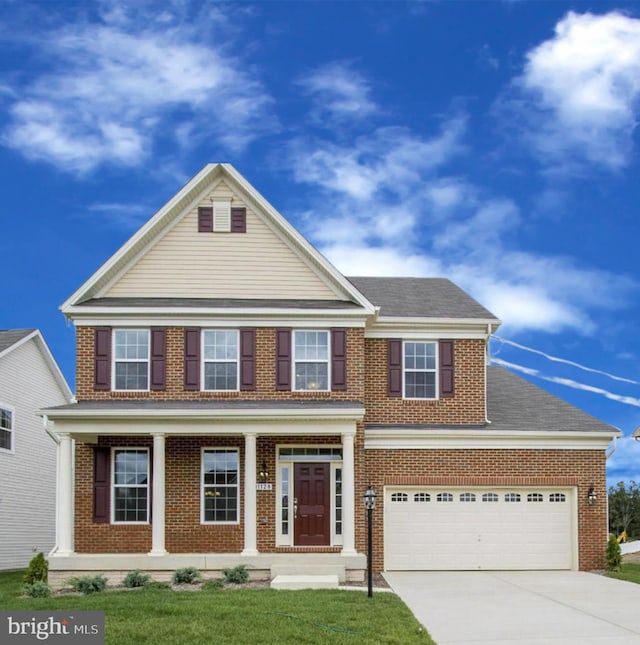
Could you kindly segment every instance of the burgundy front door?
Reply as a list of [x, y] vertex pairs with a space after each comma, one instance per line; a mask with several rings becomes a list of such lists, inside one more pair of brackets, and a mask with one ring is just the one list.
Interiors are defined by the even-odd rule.
[[294, 473], [295, 512], [294, 519], [294, 544], [301, 546], [330, 546], [330, 463], [294, 463]]

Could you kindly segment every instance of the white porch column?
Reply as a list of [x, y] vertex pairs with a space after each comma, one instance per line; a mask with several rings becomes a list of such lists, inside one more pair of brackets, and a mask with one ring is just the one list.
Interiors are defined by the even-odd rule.
[[355, 433], [343, 433], [342, 438], [343, 466], [342, 470], [343, 510], [343, 542], [342, 555], [352, 555], [356, 553], [355, 548], [355, 470], [354, 447], [354, 439]]
[[257, 555], [257, 521], [256, 516], [257, 512], [256, 473], [256, 433], [245, 433], [245, 467], [244, 490], [244, 521], [245, 525], [244, 534], [244, 549], [241, 555]]
[[68, 556], [73, 554], [74, 531], [73, 524], [74, 519], [73, 506], [73, 443], [69, 433], [59, 433], [58, 458], [58, 471], [57, 518], [57, 547], [56, 556]]
[[151, 495], [152, 499], [152, 513], [151, 517], [152, 525], [152, 548], [148, 555], [153, 556], [159, 556], [166, 555], [165, 544], [165, 437], [164, 433], [153, 433], [153, 471]]

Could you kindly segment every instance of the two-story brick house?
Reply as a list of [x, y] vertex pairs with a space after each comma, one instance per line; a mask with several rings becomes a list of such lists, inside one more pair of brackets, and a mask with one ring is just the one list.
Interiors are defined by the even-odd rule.
[[44, 410], [50, 429], [59, 436], [58, 535], [50, 566], [53, 583], [76, 571], [99, 571], [116, 579], [129, 569], [142, 568], [160, 578], [185, 565], [211, 572], [243, 562], [264, 578], [285, 572], [333, 572], [343, 579], [361, 579], [366, 564], [363, 494], [370, 483], [376, 488], [375, 569], [599, 568], [602, 564], [606, 538], [605, 450], [617, 431], [502, 369], [487, 367], [488, 340], [500, 321], [451, 282], [442, 279], [344, 278], [229, 164], [212, 164], [204, 168], [61, 306], [77, 330], [77, 403]]

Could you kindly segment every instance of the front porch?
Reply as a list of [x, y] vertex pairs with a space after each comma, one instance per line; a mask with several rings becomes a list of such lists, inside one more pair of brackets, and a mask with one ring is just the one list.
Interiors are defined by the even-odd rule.
[[[58, 586], [70, 576], [97, 572], [118, 583], [132, 569], [146, 570], [156, 580], [168, 580], [176, 569], [193, 565], [207, 577], [217, 577], [222, 569], [245, 563], [254, 579], [268, 579], [285, 573], [332, 573], [341, 581], [362, 580], [367, 558], [356, 551], [356, 444], [362, 447], [362, 407], [299, 402], [268, 409], [269, 415], [236, 405], [224, 408], [187, 405], [176, 419], [175, 402], [163, 408], [161, 402], [155, 404], [152, 413], [132, 418], [124, 408], [95, 410], [74, 408], [71, 415], [58, 413], [47, 422], [58, 438], [58, 478], [57, 543], [50, 555], [51, 583]], [[107, 455], [101, 484], [96, 485], [99, 453]], [[138, 461], [133, 478], [122, 466], [133, 459]], [[106, 495], [109, 499], [101, 515], [96, 513], [96, 506]], [[216, 465], [223, 458], [231, 465], [220, 471]]]

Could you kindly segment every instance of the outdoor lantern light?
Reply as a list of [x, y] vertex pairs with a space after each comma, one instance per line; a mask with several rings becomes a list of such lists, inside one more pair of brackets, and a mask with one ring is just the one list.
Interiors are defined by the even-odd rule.
[[594, 486], [593, 485], [589, 487], [587, 494], [587, 499], [589, 504], [593, 504], [597, 501], [597, 497]]
[[259, 478], [261, 482], [265, 482], [268, 480], [269, 474], [267, 468], [266, 460], [263, 459], [261, 469], [259, 473]]
[[376, 492], [370, 484], [363, 497], [367, 514], [368, 542], [368, 555], [367, 560], [368, 582], [368, 597], [372, 598], [372, 542], [373, 538], [372, 533], [372, 514], [376, 501]]
[[376, 495], [375, 491], [370, 484], [363, 496], [366, 510], [372, 510], [375, 508], [376, 500]]

